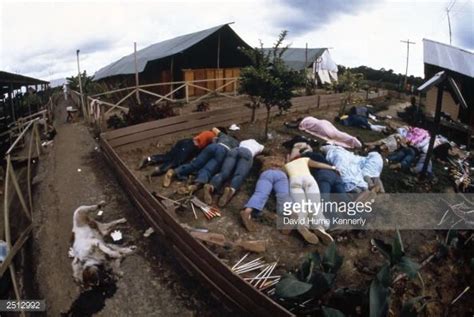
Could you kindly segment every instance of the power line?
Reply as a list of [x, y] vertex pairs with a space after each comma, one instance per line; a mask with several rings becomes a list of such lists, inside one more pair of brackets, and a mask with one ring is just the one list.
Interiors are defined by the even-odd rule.
[[407, 83], [408, 68], [409, 62], [409, 48], [411, 44], [417, 44], [414, 42], [410, 42], [410, 41], [408, 38], [406, 41], [402, 40], [399, 42], [406, 43], [407, 45], [407, 56], [406, 67], [406, 71], [404, 83], [404, 88], [406, 87]]

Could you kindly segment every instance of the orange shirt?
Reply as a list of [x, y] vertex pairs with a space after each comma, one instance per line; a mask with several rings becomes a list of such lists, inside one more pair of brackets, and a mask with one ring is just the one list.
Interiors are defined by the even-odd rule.
[[210, 131], [203, 131], [193, 138], [194, 141], [196, 145], [199, 149], [203, 149], [204, 148], [211, 143], [216, 136], [214, 132]]

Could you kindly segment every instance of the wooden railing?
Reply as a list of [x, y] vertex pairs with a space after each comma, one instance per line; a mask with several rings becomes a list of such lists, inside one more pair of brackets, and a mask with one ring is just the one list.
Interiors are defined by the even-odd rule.
[[[16, 276], [13, 260], [28, 239], [33, 226], [32, 221], [33, 207], [31, 181], [32, 177], [32, 168], [33, 152], [36, 152], [36, 158], [39, 158], [41, 154], [40, 134], [38, 125], [41, 118], [37, 117], [25, 123], [24, 128], [7, 151], [5, 156], [6, 164], [4, 187], [4, 206], [3, 210], [4, 222], [4, 235], [8, 250], [7, 256], [0, 267], [0, 278], [9, 269], [16, 298], [18, 301], [22, 298], [20, 292]], [[14, 151], [18, 150], [18, 145], [25, 142], [29, 136], [29, 145], [27, 150], [26, 193], [22, 191], [17, 175], [12, 164]], [[17, 221], [21, 217], [25, 218], [27, 225], [13, 242], [12, 237], [10, 223], [10, 216], [15, 212], [14, 216]], [[21, 214], [15, 209], [11, 208], [12, 203], [15, 193], [18, 198], [22, 212]], [[11, 193], [11, 185], [14, 191]]]

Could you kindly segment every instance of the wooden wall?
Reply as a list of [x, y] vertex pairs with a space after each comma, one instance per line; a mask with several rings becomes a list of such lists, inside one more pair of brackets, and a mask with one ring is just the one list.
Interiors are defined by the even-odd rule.
[[[240, 68], [222, 68], [218, 69], [214, 68], [208, 68], [204, 69], [187, 69], [183, 70], [183, 81], [203, 80], [212, 79], [218, 79], [215, 81], [211, 81], [199, 83], [194, 83], [198, 86], [204, 87], [212, 90], [217, 88], [229, 82], [223, 79], [226, 78], [234, 78], [240, 76]], [[205, 95], [207, 92], [206, 90], [195, 87], [189, 87], [189, 97]], [[223, 92], [234, 92], [234, 85], [230, 84], [221, 90]]]

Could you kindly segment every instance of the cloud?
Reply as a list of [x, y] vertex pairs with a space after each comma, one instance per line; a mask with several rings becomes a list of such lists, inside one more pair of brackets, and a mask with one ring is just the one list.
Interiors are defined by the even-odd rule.
[[452, 16], [453, 38], [453, 45], [469, 49], [474, 49], [474, 18], [473, 14], [474, 10], [474, 2], [468, 1], [465, 5], [455, 9]]
[[354, 15], [364, 9], [369, 9], [374, 5], [375, 1], [367, 0], [352, 1], [342, 0], [333, 0], [329, 1], [323, 0], [280, 0], [280, 3], [287, 7], [287, 10], [281, 15], [276, 23], [278, 27], [288, 30], [293, 35], [301, 35], [324, 27], [342, 14]]

